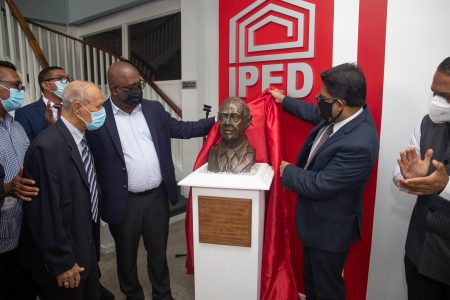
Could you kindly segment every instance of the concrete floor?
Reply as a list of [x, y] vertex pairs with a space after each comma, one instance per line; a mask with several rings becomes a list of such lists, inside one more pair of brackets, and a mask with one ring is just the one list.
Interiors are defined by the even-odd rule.
[[[186, 253], [184, 225], [184, 219], [171, 224], [169, 230], [168, 248], [167, 255], [171, 281], [172, 295], [177, 300], [194, 300], [194, 277], [185, 273], [185, 257], [175, 258], [175, 254]], [[101, 283], [113, 293], [118, 300], [125, 299], [125, 296], [121, 293], [117, 277], [116, 264], [116, 257], [114, 252], [101, 256], [100, 265], [102, 274]], [[147, 275], [146, 266], [147, 263], [145, 250], [141, 239], [141, 242], [138, 253], [138, 274], [140, 282], [143, 287], [146, 299], [151, 299], [151, 286]]]

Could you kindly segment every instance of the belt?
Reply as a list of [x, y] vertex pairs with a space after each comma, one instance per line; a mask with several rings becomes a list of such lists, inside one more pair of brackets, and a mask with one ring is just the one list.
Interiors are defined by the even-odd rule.
[[140, 192], [134, 192], [128, 191], [129, 194], [134, 195], [143, 196], [151, 194], [151, 193], [159, 188], [160, 188], [161, 185], [155, 188]]

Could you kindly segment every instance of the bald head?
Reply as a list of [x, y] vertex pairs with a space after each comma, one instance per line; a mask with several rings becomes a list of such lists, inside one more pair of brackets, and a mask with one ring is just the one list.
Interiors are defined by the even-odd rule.
[[134, 78], [138, 77], [140, 78], [139, 72], [134, 66], [127, 62], [121, 61], [119, 61], [112, 64], [109, 69], [108, 72], [107, 76], [109, 85], [114, 84], [119, 84], [128, 78]]
[[130, 114], [137, 105], [140, 104], [143, 98], [143, 90], [145, 86], [145, 82], [141, 78], [139, 71], [134, 66], [128, 62], [119, 61], [111, 65], [108, 71], [108, 83], [112, 102], [123, 111]]

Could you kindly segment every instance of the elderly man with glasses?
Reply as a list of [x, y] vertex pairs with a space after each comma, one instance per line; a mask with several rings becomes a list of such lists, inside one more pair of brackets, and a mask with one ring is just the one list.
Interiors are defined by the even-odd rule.
[[21, 108], [16, 111], [15, 118], [22, 126], [27, 134], [30, 141], [32, 141], [41, 131], [49, 126], [54, 124], [61, 114], [63, 92], [65, 88], [71, 80], [65, 71], [61, 68], [57, 66], [52, 66], [43, 69], [38, 76], [38, 81], [42, 94], [41, 98], [34, 102]]

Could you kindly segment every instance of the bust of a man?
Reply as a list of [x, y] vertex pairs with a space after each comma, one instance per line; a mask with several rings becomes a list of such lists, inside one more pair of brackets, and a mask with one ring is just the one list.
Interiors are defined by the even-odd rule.
[[219, 143], [210, 150], [208, 162], [208, 171], [214, 172], [241, 173], [249, 172], [255, 161], [255, 149], [251, 146], [245, 133], [246, 129], [250, 126], [252, 117], [248, 106], [242, 99], [235, 97], [225, 99], [219, 110], [218, 118], [219, 122], [219, 130], [222, 138]]

